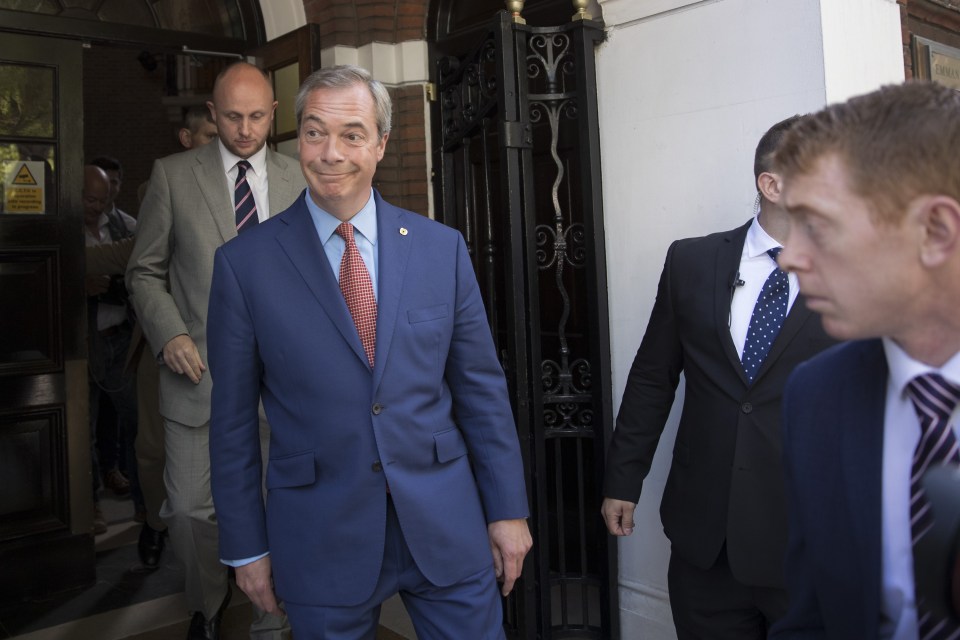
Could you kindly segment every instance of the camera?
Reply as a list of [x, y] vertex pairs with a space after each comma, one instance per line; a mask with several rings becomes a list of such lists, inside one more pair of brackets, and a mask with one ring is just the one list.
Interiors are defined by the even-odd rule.
[[921, 480], [933, 514], [933, 526], [916, 543], [914, 553], [916, 588], [918, 599], [923, 599], [933, 614], [940, 617], [950, 617], [960, 622], [960, 465], [948, 464], [931, 467]]

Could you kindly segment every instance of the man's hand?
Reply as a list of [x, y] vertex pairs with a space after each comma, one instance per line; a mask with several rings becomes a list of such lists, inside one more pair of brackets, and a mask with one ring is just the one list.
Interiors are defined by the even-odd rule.
[[525, 556], [532, 546], [532, 539], [527, 523], [525, 519], [513, 519], [496, 521], [488, 524], [488, 531], [497, 579], [503, 583], [501, 591], [503, 596], [509, 595], [516, 580], [521, 575], [523, 561]]
[[278, 604], [273, 588], [271, 562], [269, 554], [249, 564], [234, 568], [236, 583], [256, 607], [272, 615], [279, 615], [283, 613]]
[[109, 289], [110, 283], [110, 277], [105, 275], [88, 275], [85, 276], [85, 292], [88, 297], [95, 296], [104, 293]]
[[612, 534], [618, 536], [627, 536], [632, 534], [634, 530], [634, 520], [633, 518], [636, 504], [632, 502], [607, 498], [605, 498], [602, 503], [601, 512], [608, 530]]
[[177, 374], [187, 375], [194, 384], [198, 384], [206, 368], [201, 359], [195, 343], [188, 334], [181, 334], [173, 338], [164, 345], [162, 353], [165, 365]]

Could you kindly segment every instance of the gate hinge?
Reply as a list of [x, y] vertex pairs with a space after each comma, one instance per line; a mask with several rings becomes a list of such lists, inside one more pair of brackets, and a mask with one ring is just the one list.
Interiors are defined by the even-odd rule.
[[530, 123], [517, 121], [502, 121], [500, 124], [500, 129], [502, 144], [507, 148], [531, 149], [533, 146], [532, 125]]
[[437, 87], [435, 83], [431, 82], [427, 82], [425, 85], [425, 91], [428, 102], [435, 102], [437, 99]]

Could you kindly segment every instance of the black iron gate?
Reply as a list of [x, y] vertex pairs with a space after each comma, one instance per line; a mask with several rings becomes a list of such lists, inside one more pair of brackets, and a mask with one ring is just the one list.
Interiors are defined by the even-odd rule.
[[604, 35], [600, 24], [580, 19], [558, 27], [530, 27], [502, 11], [472, 53], [464, 57], [440, 59], [438, 73], [439, 92], [434, 163], [438, 218], [463, 232], [474, 262], [501, 361], [507, 375], [526, 465], [534, 546], [515, 594], [507, 602], [504, 620], [512, 638], [619, 638], [616, 543], [606, 533], [599, 514], [604, 453], [612, 425], [606, 276], [600, 174], [594, 46]]

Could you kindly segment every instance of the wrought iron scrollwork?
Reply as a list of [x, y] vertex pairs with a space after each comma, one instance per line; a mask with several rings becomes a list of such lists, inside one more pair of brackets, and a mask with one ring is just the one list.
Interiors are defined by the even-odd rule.
[[567, 90], [567, 78], [573, 75], [575, 70], [570, 38], [567, 33], [534, 34], [529, 38], [526, 65], [528, 80], [544, 91], [529, 94], [528, 110], [531, 123], [549, 125], [550, 151], [556, 170], [551, 190], [553, 217], [549, 224], [537, 224], [535, 232], [537, 266], [542, 272], [553, 268], [555, 285], [562, 302], [556, 330], [559, 343], [557, 359], [545, 358], [541, 361], [541, 378], [544, 404], [543, 415], [544, 426], [549, 429], [574, 430], [590, 430], [593, 426], [591, 362], [584, 357], [573, 359], [567, 336], [567, 326], [571, 311], [571, 302], [564, 268], [583, 269], [587, 256], [584, 225], [568, 221], [573, 215], [563, 211], [559, 195], [565, 176], [564, 164], [558, 152], [561, 118], [575, 120], [578, 116], [577, 93]]
[[495, 38], [491, 35], [481, 45], [473, 57], [461, 63], [445, 62], [440, 64], [443, 129], [445, 139], [456, 140], [465, 136], [486, 116], [495, 109], [498, 103], [498, 87], [496, 70], [497, 58], [497, 48]]

